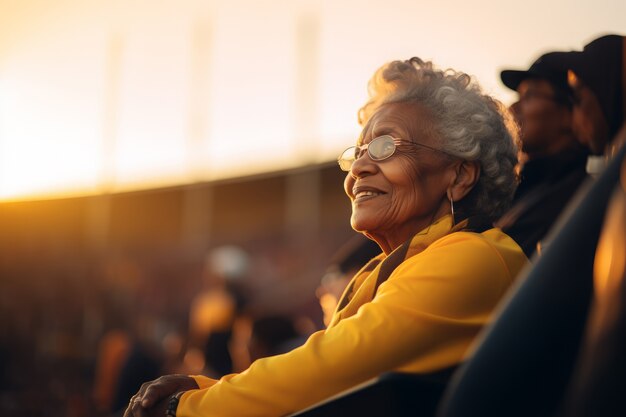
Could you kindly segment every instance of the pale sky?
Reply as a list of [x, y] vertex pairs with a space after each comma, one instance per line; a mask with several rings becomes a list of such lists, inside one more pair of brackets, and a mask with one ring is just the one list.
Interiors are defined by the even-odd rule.
[[544, 51], [578, 49], [590, 40], [605, 33], [626, 34], [626, 0], [576, 1], [529, 0], [515, 3], [493, 0], [435, 2], [410, 0], [367, 1], [357, 0], [239, 0], [217, 1], [185, 0], [89, 0], [0, 0], [0, 199], [39, 197], [62, 193], [94, 193], [210, 180], [333, 160], [338, 153], [354, 141], [359, 132], [355, 114], [366, 98], [366, 83], [374, 71], [387, 61], [419, 56], [445, 68], [451, 67], [474, 75], [486, 91], [509, 104], [515, 96], [499, 82], [499, 71], [504, 68], [525, 68]]

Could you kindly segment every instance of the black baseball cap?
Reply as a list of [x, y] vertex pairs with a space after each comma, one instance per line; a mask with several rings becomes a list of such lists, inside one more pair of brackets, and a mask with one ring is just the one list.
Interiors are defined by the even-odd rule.
[[531, 65], [528, 70], [515, 70], [509, 69], [501, 71], [500, 76], [504, 85], [514, 91], [518, 88], [520, 83], [527, 79], [544, 79], [551, 83], [556, 93], [557, 97], [569, 102], [572, 96], [572, 92], [567, 82], [567, 69], [563, 69], [561, 65], [555, 63], [551, 56], [559, 52], [550, 52], [541, 56], [535, 61]]
[[559, 52], [551, 54], [545, 59], [549, 65], [565, 71], [572, 70], [581, 81], [593, 91], [598, 100], [609, 125], [611, 136], [615, 135], [624, 121], [623, 110], [623, 91], [624, 87], [622, 84], [624, 36], [611, 34], [597, 38], [586, 45], [582, 51]]

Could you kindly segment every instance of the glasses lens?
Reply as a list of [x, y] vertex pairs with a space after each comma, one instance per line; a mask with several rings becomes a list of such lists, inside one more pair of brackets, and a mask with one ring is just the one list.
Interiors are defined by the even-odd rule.
[[393, 137], [386, 135], [378, 137], [371, 141], [368, 147], [368, 151], [371, 158], [376, 161], [380, 161], [386, 159], [390, 157], [394, 154], [396, 147]]
[[342, 153], [338, 159], [338, 163], [341, 170], [345, 171], [349, 171], [352, 165], [356, 158], [356, 154], [359, 150], [354, 146], [347, 149]]

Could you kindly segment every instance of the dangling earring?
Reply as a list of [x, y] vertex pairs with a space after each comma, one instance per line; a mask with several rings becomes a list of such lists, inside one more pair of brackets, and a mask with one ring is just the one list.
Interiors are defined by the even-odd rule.
[[448, 188], [447, 192], [447, 196], [450, 202], [451, 211], [452, 221], [452, 225], [455, 226], [456, 224], [455, 218], [454, 205], [453, 200], [451, 196], [450, 190]]

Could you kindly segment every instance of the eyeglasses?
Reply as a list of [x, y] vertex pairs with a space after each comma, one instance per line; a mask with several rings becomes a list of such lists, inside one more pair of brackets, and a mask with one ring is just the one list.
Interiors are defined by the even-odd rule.
[[421, 147], [446, 154], [448, 154], [442, 150], [418, 143], [400, 139], [387, 135], [377, 137], [367, 144], [356, 146], [352, 146], [348, 148], [341, 154], [337, 160], [341, 170], [346, 171], [350, 170], [354, 162], [362, 156], [365, 150], [372, 161], [384, 161], [394, 155], [398, 145], [407, 144]]

